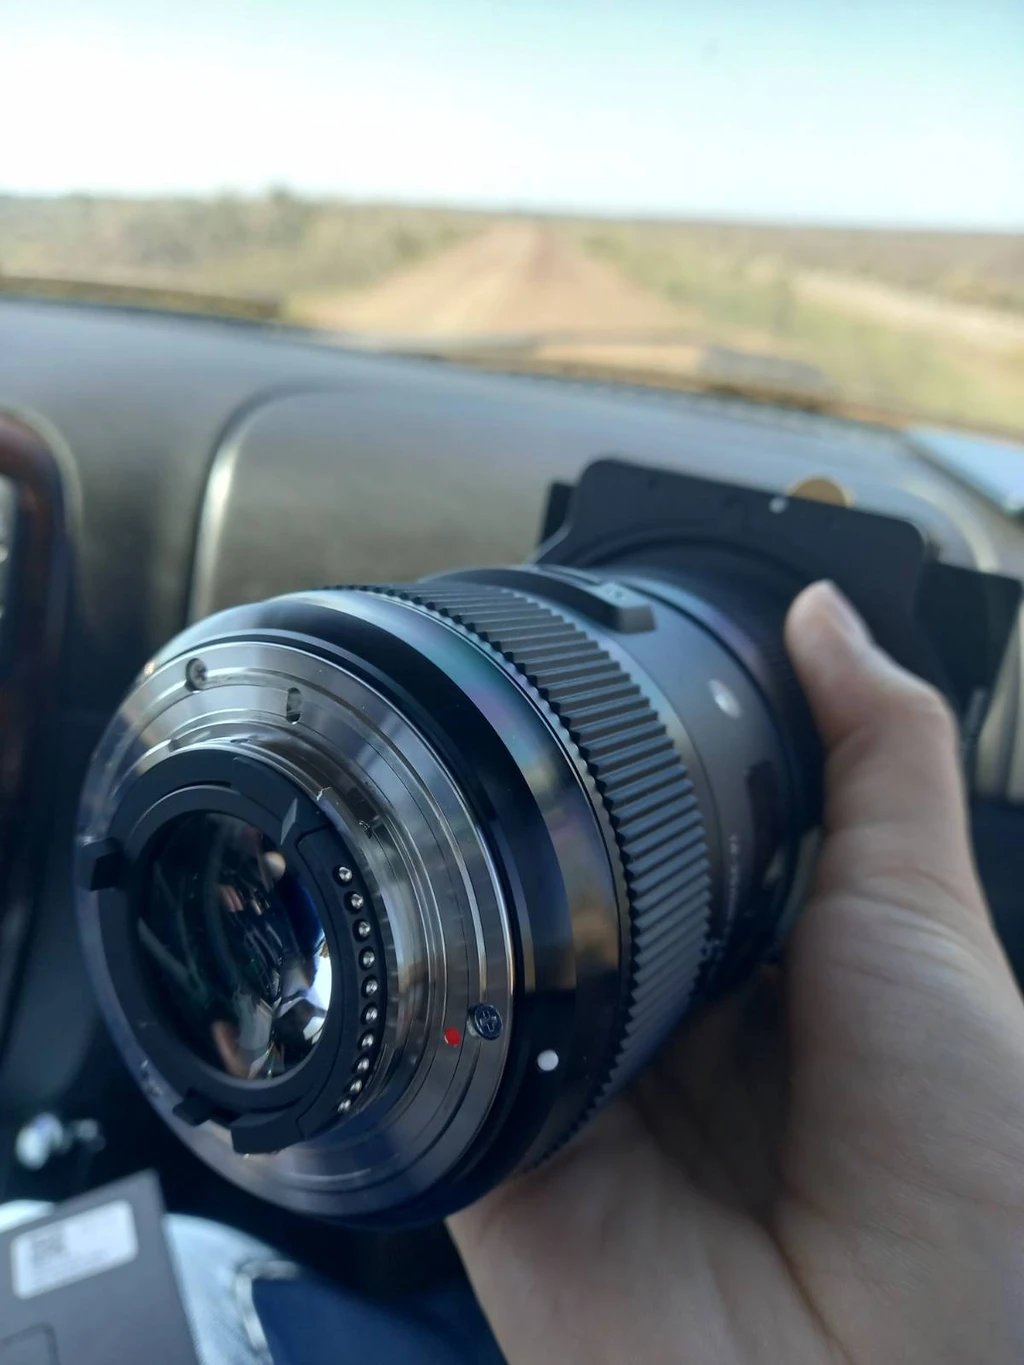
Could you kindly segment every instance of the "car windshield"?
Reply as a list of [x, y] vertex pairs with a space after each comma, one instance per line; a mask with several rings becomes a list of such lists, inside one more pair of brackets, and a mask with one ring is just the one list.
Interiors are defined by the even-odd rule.
[[717, 389], [902, 421], [937, 421], [1020, 435], [1024, 428], [1024, 13], [1020, 0], [952, 4], [771, 0], [704, 5], [682, 0], [375, 0], [135, 4], [7, 0], [3, 22], [4, 77], [0, 85], [0, 294], [68, 297], [87, 303], [240, 316], [275, 326], [315, 329], [326, 343], [432, 353], [468, 364], [596, 376], [610, 381]]

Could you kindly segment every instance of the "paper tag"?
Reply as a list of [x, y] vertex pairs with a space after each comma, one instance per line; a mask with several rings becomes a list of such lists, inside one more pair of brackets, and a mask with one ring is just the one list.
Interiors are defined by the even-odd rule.
[[138, 1255], [138, 1240], [131, 1202], [120, 1199], [19, 1235], [11, 1243], [13, 1293], [17, 1298], [27, 1299], [131, 1262]]

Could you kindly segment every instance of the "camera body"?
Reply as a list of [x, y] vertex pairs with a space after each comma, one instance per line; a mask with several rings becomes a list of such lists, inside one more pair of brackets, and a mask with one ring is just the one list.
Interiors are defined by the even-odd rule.
[[160, 1113], [209, 1164], [256, 1193], [314, 1215], [376, 1226], [433, 1220], [471, 1201], [499, 1180], [544, 1158], [630, 1080], [693, 1007], [730, 987], [777, 950], [801, 896], [820, 812], [821, 754], [782, 643], [784, 613], [799, 589], [820, 576], [835, 579], [891, 654], [945, 692], [960, 721], [969, 763], [1020, 603], [1016, 581], [942, 564], [914, 526], [888, 517], [604, 460], [588, 468], [575, 488], [553, 488], [541, 547], [533, 564], [444, 574], [416, 583], [306, 592], [228, 611], [188, 629], [151, 662], [116, 716], [95, 758], [83, 796], [79, 864], [82, 940], [117, 1045]]

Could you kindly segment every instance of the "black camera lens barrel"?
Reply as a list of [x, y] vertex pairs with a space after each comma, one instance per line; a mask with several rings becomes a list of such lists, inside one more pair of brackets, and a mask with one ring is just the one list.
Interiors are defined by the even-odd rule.
[[[812, 816], [801, 756], [792, 749], [770, 659], [760, 681], [742, 654], [761, 657], [748, 631], [726, 644], [713, 607], [688, 588], [677, 600], [656, 573], [614, 579], [536, 568], [447, 575], [416, 584], [302, 594], [228, 612], [189, 630], [155, 659], [112, 724], [91, 771], [82, 809], [81, 920], [88, 955], [115, 1038], [163, 1116], [217, 1169], [263, 1196], [319, 1216], [382, 1224], [434, 1219], [470, 1201], [506, 1175], [540, 1160], [632, 1077], [687, 1011], [760, 959], [773, 944], [793, 880], [800, 839]], [[310, 888], [337, 973], [320, 1039], [306, 1058], [274, 1080], [207, 1076], [146, 984], [136, 945], [141, 893], [167, 819], [210, 801], [262, 829]], [[380, 1024], [372, 1067], [354, 1072], [349, 1038], [365, 1007], [347, 883], [337, 869], [350, 872], [379, 958]], [[288, 846], [286, 825], [301, 816], [310, 829]], [[261, 773], [276, 796], [253, 810]]]

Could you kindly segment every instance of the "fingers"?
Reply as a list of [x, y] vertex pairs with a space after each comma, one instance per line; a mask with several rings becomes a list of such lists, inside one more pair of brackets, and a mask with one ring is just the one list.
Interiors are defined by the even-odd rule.
[[943, 700], [934, 689], [902, 669], [875, 645], [859, 616], [833, 585], [819, 582], [802, 593], [790, 610], [785, 639], [826, 750], [826, 832], [841, 839], [843, 875], [850, 890], [883, 877], [946, 887], [975, 910], [980, 904], [969, 843], [956, 727]]

